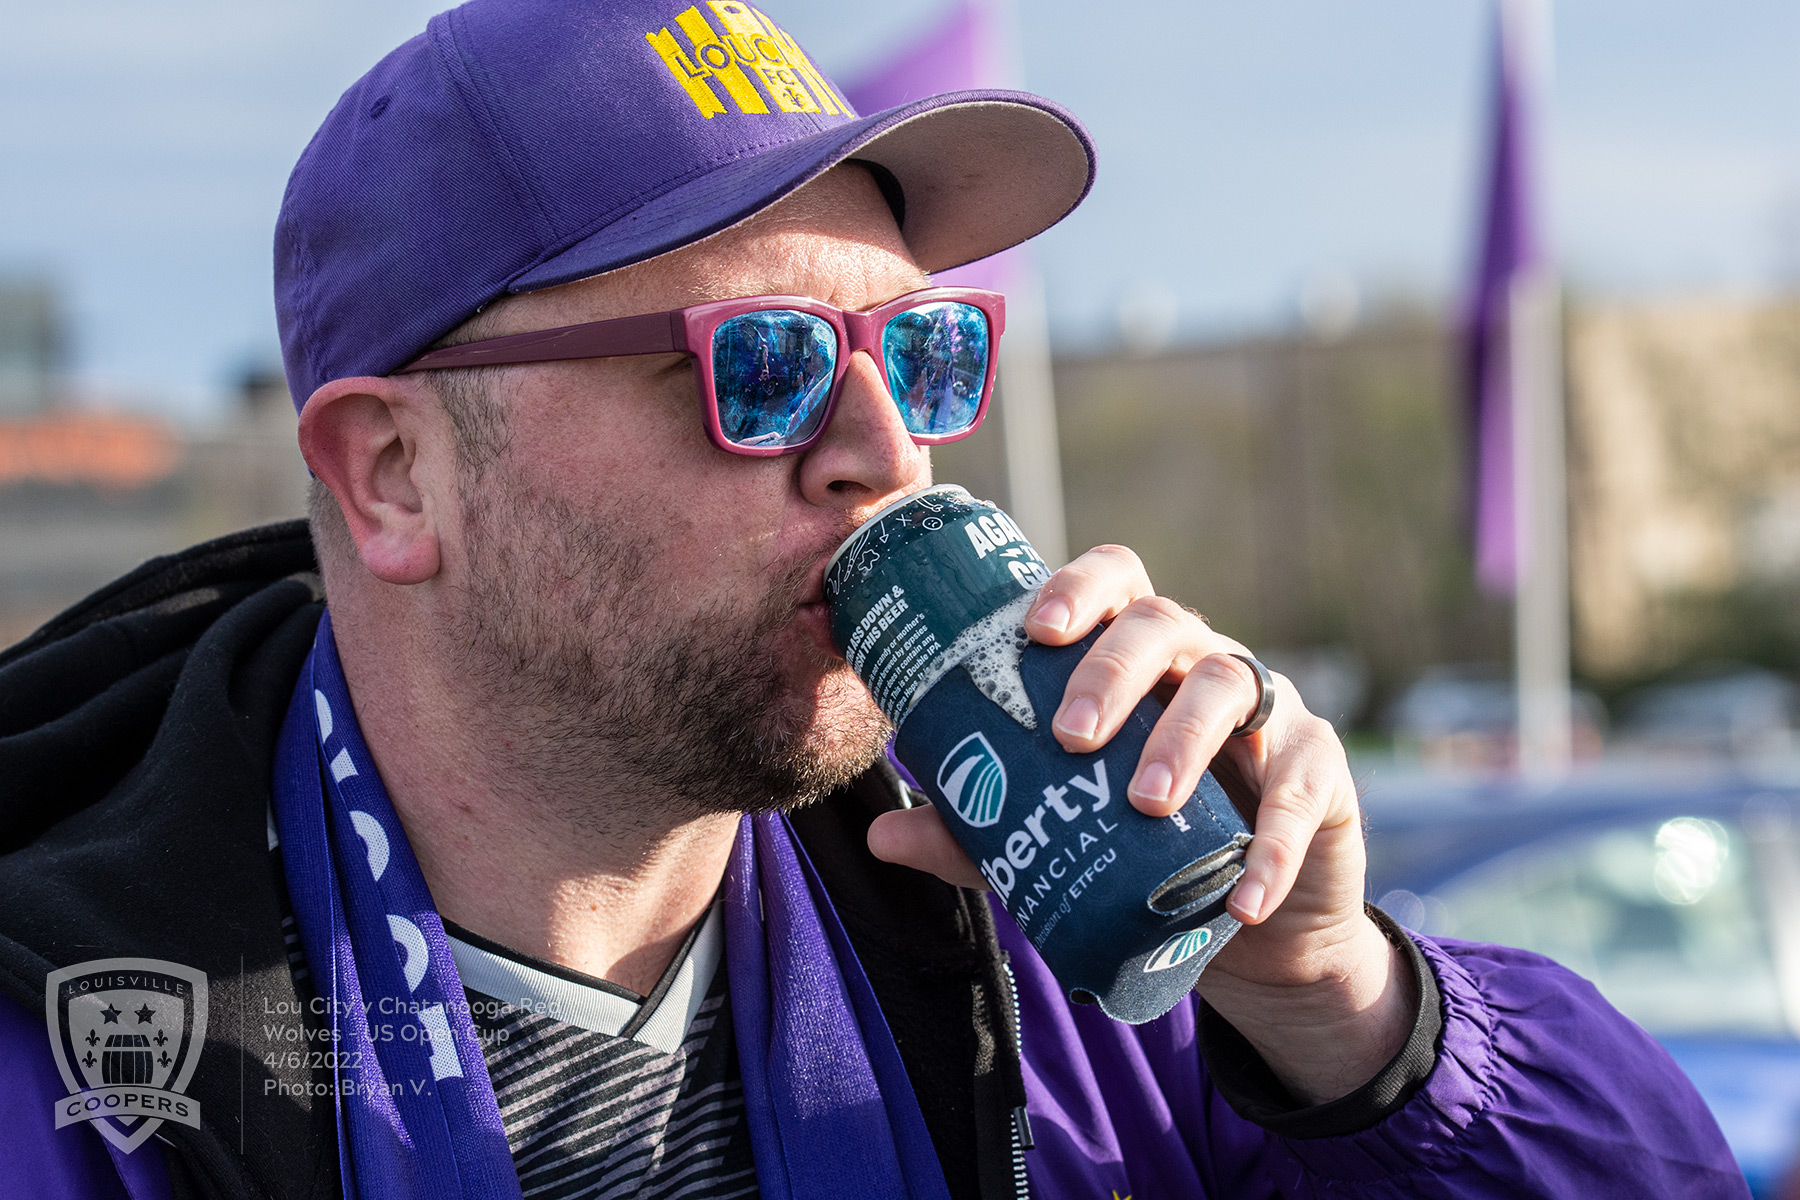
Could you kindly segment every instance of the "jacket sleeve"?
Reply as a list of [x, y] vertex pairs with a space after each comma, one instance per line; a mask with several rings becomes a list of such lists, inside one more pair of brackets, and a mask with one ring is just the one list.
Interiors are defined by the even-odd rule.
[[[1748, 1189], [1712, 1115], [1666, 1051], [1602, 999], [1591, 984], [1549, 960], [1521, 950], [1413, 936], [1436, 981], [1441, 1018], [1434, 1065], [1396, 1106], [1363, 1129], [1312, 1137], [1285, 1135], [1268, 1127], [1294, 1128], [1295, 1112], [1273, 1120], [1232, 1095], [1231, 1113], [1264, 1136], [1247, 1139], [1214, 1111], [1206, 1137], [1221, 1173], [1253, 1194], [1287, 1197], [1408, 1197], [1621, 1196], [1748, 1197]], [[1207, 1088], [1214, 1098], [1231, 1090]]]
[[42, 1200], [168, 1200], [171, 1192], [162, 1148], [153, 1140], [140, 1145], [130, 1157], [103, 1142], [94, 1130], [80, 1122], [56, 1128], [54, 1122], [59, 1103], [67, 1103], [67, 1092], [53, 1059], [42, 1010], [32, 1012], [8, 995], [0, 994], [0, 1143], [0, 1198]]

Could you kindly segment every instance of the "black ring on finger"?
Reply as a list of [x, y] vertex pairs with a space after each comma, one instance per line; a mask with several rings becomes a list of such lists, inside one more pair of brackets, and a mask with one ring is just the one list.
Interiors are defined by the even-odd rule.
[[1248, 655], [1234, 653], [1230, 655], [1248, 665], [1256, 678], [1257, 688], [1257, 700], [1251, 715], [1231, 732], [1232, 737], [1246, 736], [1259, 730], [1265, 725], [1272, 713], [1275, 696], [1272, 676], [1266, 667], [1257, 659]]

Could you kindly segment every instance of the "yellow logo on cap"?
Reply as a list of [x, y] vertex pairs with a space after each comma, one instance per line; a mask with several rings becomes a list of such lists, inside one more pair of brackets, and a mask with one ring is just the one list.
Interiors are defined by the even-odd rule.
[[686, 49], [667, 27], [644, 36], [705, 119], [729, 111], [712, 85], [715, 80], [742, 114], [768, 114], [770, 110], [765, 94], [781, 112], [838, 114], [853, 112], [816, 69], [794, 39], [761, 12], [739, 0], [708, 0], [707, 6], [725, 30], [717, 33], [695, 5], [680, 13], [674, 21], [690, 43]]

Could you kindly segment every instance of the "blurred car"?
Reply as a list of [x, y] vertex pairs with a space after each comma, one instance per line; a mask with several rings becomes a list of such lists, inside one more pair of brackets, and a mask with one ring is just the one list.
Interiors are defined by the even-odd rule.
[[1661, 1042], [1694, 1082], [1718, 1120], [1757, 1197], [1775, 1197], [1800, 1181], [1796, 1167], [1800, 1141], [1800, 786], [1664, 768], [1655, 773], [1585, 772], [1554, 788], [1535, 789], [1511, 780], [1448, 780], [1421, 774], [1375, 780], [1367, 796], [1370, 895], [1401, 923], [1421, 932], [1511, 945], [1543, 953], [1594, 982], [1607, 999]]
[[1764, 669], [1715, 666], [1687, 678], [1644, 689], [1627, 698], [1615, 740], [1622, 749], [1657, 755], [1690, 755], [1741, 756], [1780, 753], [1794, 749], [1796, 725], [1800, 725], [1800, 687], [1782, 675]]
[[1366, 662], [1348, 647], [1325, 645], [1259, 648], [1260, 658], [1269, 669], [1288, 678], [1311, 712], [1328, 720], [1342, 733], [1355, 726], [1365, 707], [1369, 694], [1370, 677]]
[[[1433, 667], [1400, 694], [1388, 710], [1388, 722], [1397, 750], [1432, 767], [1480, 768], [1509, 766], [1517, 762], [1517, 693], [1511, 677], [1493, 664], [1457, 664]], [[1577, 760], [1591, 760], [1600, 754], [1606, 711], [1593, 693], [1577, 688], [1571, 696], [1573, 747]]]

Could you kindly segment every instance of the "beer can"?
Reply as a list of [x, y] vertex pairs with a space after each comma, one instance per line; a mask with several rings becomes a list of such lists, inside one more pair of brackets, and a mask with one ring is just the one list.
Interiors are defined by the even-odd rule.
[[1070, 754], [1048, 728], [1072, 671], [1099, 634], [1062, 648], [1031, 643], [1023, 630], [1025, 614], [1050, 571], [1017, 526], [1002, 510], [951, 484], [918, 492], [876, 513], [842, 544], [826, 567], [825, 588], [835, 643], [897, 729], [894, 750], [1073, 1001], [1098, 1004], [1110, 1017], [1136, 1024], [1162, 1016], [1189, 992], [1205, 967], [1240, 927], [1224, 902], [1240, 875], [1250, 830], [1209, 772], [1181, 811], [1162, 819], [1143, 815], [1124, 794], [1162, 705], [1151, 696], [1141, 700], [1118, 733], [1096, 754]]

